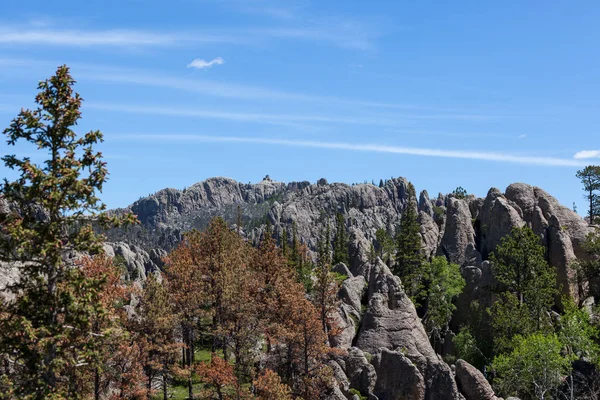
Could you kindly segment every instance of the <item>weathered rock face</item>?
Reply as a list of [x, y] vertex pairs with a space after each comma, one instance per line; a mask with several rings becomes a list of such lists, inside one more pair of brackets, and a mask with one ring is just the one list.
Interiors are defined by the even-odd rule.
[[392, 351], [387, 349], [383, 349], [373, 360], [377, 377], [374, 394], [381, 399], [392, 399], [423, 400], [425, 397], [425, 381], [421, 373], [411, 360], [400, 351]]
[[[440, 359], [431, 346], [422, 324], [411, 301], [404, 292], [400, 279], [392, 274], [386, 265], [379, 258], [372, 262], [363, 247], [368, 243], [360, 231], [354, 230], [352, 234], [351, 251], [356, 256], [352, 258], [353, 272], [361, 273], [368, 285], [367, 292], [368, 307], [362, 318], [360, 329], [353, 342], [358, 349], [375, 356], [373, 364], [376, 370], [382, 370], [382, 379], [377, 374], [373, 394], [382, 398], [404, 398], [406, 397], [384, 397], [396, 393], [401, 396], [407, 393], [413, 398], [434, 399], [459, 399], [460, 397], [450, 368]], [[390, 364], [395, 364], [404, 371], [411, 374], [402, 380], [416, 386], [411, 389], [401, 383], [388, 381], [393, 371], [384, 370]], [[357, 387], [352, 382], [350, 387]]]
[[420, 211], [418, 219], [420, 226], [420, 233], [425, 254], [429, 257], [435, 255], [440, 243], [440, 233], [439, 228], [432, 217], [424, 211]]
[[490, 385], [481, 372], [464, 360], [458, 360], [455, 365], [456, 367], [456, 379], [459, 388], [466, 400], [495, 400], [499, 399], [495, 395], [493, 390]]
[[480, 251], [485, 259], [489, 255], [501, 241], [501, 238], [509, 234], [513, 227], [522, 227], [524, 222], [520, 214], [509, 202], [498, 189], [492, 188], [488, 193], [479, 215], [480, 243]]
[[447, 203], [445, 231], [441, 243], [441, 253], [445, 255], [450, 261], [462, 265], [465, 263], [466, 259], [467, 246], [475, 247], [475, 233], [472, 224], [472, 215], [466, 200], [449, 197]]
[[374, 366], [368, 361], [364, 353], [361, 349], [354, 347], [349, 349], [345, 358], [346, 374], [350, 383], [350, 387], [359, 390], [363, 395], [367, 396], [368, 394], [373, 392], [377, 378]]
[[557, 200], [541, 189], [521, 183], [515, 183], [507, 187], [505, 196], [497, 189], [490, 190], [480, 210], [476, 224], [479, 229], [479, 236], [478, 240], [481, 254], [486, 258], [500, 242], [501, 238], [509, 233], [513, 227], [529, 226], [540, 236], [541, 242], [547, 247], [548, 261], [557, 268], [559, 287], [565, 292], [577, 297], [577, 288], [573, 286], [571, 263], [578, 257], [585, 259], [586, 255], [582, 248], [582, 244], [590, 230], [585, 221], [570, 209], [559, 204]]
[[129, 278], [142, 280], [146, 279], [147, 274], [153, 272], [158, 272], [164, 264], [162, 259], [167, 253], [161, 249], [153, 249], [150, 254], [137, 246], [121, 242], [115, 243], [105, 243], [104, 247], [104, 251], [107, 256], [112, 257], [119, 256], [123, 258], [128, 274]]

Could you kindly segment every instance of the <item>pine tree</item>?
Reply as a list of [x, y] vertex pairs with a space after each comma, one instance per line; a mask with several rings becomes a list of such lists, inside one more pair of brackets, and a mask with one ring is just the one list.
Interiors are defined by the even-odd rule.
[[585, 198], [589, 201], [588, 218], [590, 224], [594, 224], [600, 216], [600, 193], [598, 193], [600, 190], [600, 166], [596, 166], [590, 165], [581, 170], [577, 171], [576, 177], [580, 179], [583, 185], [583, 189], [586, 193]]
[[317, 264], [315, 268], [315, 282], [313, 292], [313, 302], [318, 311], [323, 331], [331, 336], [337, 335], [337, 330], [333, 323], [331, 315], [337, 305], [337, 294], [339, 290], [339, 280], [336, 275], [331, 270], [332, 261], [329, 242], [329, 234], [330, 236], [329, 225], [322, 234], [318, 244], [319, 249], [318, 254]]
[[269, 369], [267, 369], [253, 382], [256, 389], [257, 400], [293, 400], [290, 387], [282, 382], [280, 377], [276, 373]]
[[30, 158], [7, 155], [2, 158], [6, 167], [19, 173], [18, 179], [10, 183], [6, 178], [0, 187], [0, 193], [9, 204], [12, 211], [0, 217], [0, 257], [6, 262], [19, 262], [20, 279], [5, 289], [14, 296], [14, 301], [4, 304], [0, 319], [0, 354], [9, 354], [14, 367], [6, 378], [13, 383], [15, 395], [20, 398], [80, 398], [84, 395], [74, 386], [80, 369], [95, 362], [97, 350], [95, 340], [102, 332], [93, 332], [92, 322], [95, 316], [104, 312], [98, 299], [104, 282], [86, 277], [80, 270], [72, 268], [67, 264], [66, 255], [70, 252], [101, 252], [102, 237], [93, 232], [91, 221], [105, 227], [126, 221], [133, 222], [134, 217], [129, 215], [122, 219], [110, 218], [104, 213], [105, 207], [97, 196], [107, 178], [107, 170], [100, 153], [94, 151], [94, 145], [103, 140], [100, 131], [91, 131], [80, 137], [71, 129], [81, 117], [82, 98], [73, 91], [74, 81], [67, 66], [61, 66], [50, 79], [40, 82], [35, 100], [39, 107], [34, 110], [23, 109], [4, 132], [10, 147], [24, 142], [35, 145], [40, 153], [45, 153], [49, 156], [43, 164], [35, 164]]
[[282, 255], [285, 257], [287, 257], [288, 240], [288, 234], [287, 227], [283, 227], [282, 230], [281, 247], [282, 251]]
[[558, 292], [556, 286], [556, 269], [546, 261], [544, 247], [540, 242], [540, 238], [527, 226], [513, 228], [510, 235], [504, 237], [491, 255], [492, 269], [499, 285], [497, 290], [500, 294], [499, 299], [491, 309], [492, 325], [496, 328], [495, 345], [497, 349], [502, 348], [506, 349], [512, 337], [518, 334], [527, 334], [548, 328], [547, 312], [554, 303], [555, 296]]
[[418, 220], [415, 189], [413, 185], [409, 183], [407, 192], [408, 196], [404, 211], [401, 217], [400, 226], [396, 238], [396, 254], [393, 272], [401, 278], [406, 292], [417, 306], [421, 300], [425, 277], [427, 272], [424, 266], [425, 256], [422, 250], [422, 242], [420, 234], [420, 226]]
[[205, 308], [204, 273], [202, 266], [199, 262], [198, 250], [201, 245], [199, 231], [191, 231], [185, 235], [179, 246], [170, 253], [167, 260], [164, 274], [165, 278], [165, 284], [172, 300], [184, 347], [182, 351], [182, 370], [178, 374], [186, 377], [188, 384], [188, 398], [193, 398], [192, 372], [195, 365], [194, 361], [195, 345], [198, 334], [198, 327], [200, 319], [208, 317], [208, 313]]
[[93, 396], [95, 400], [99, 400], [111, 385], [118, 381], [120, 377], [114, 373], [115, 354], [118, 350], [122, 342], [128, 342], [129, 335], [125, 327], [127, 316], [125, 307], [133, 291], [131, 287], [124, 284], [122, 280], [122, 270], [115, 264], [113, 259], [102, 255], [97, 255], [93, 257], [84, 257], [79, 266], [86, 277], [104, 282], [99, 296], [99, 300], [103, 308], [104, 312], [93, 317], [92, 325], [94, 332], [111, 332], [99, 337], [97, 345], [97, 361], [88, 369], [89, 373], [84, 375], [81, 390], [85, 387], [87, 382], [93, 381]]
[[395, 244], [393, 239], [389, 233], [385, 229], [381, 228], [376, 231], [375, 238], [377, 246], [376, 245], [377, 256], [382, 259], [386, 265], [391, 266], [391, 263], [394, 251]]
[[133, 324], [136, 335], [136, 341], [142, 349], [142, 364], [146, 378], [146, 392], [149, 400], [154, 392], [154, 383], [159, 380], [163, 390], [163, 399], [167, 399], [166, 388], [176, 359], [181, 347], [174, 340], [174, 332], [176, 325], [176, 316], [174, 312], [171, 299], [165, 285], [159, 282], [153, 274], [149, 274], [145, 282], [139, 305], [139, 312], [140, 319]]
[[346, 230], [345, 222], [343, 214], [338, 212], [336, 215], [336, 233], [334, 241], [334, 245], [333, 264], [343, 263], [348, 265], [348, 236]]

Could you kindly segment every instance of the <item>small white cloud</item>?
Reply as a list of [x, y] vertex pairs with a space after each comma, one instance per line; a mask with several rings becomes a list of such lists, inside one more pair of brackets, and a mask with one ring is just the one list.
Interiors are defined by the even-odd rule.
[[527, 136], [526, 134], [522, 134], [518, 136], [518, 139], [522, 139], [521, 140], [526, 138]]
[[223, 58], [219, 57], [218, 57], [210, 61], [206, 61], [202, 59], [194, 59], [191, 63], [187, 65], [188, 68], [192, 68], [201, 69], [212, 67], [214, 65], [220, 65], [224, 64], [224, 62]]
[[580, 151], [575, 154], [574, 157], [576, 159], [583, 159], [596, 158], [600, 158], [600, 150], [583, 150], [585, 151]]

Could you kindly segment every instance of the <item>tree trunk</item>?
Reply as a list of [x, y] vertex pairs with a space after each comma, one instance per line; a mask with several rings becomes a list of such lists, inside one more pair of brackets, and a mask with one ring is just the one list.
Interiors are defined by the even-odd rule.
[[590, 207], [589, 212], [589, 216], [590, 220], [589, 223], [590, 225], [594, 223], [594, 206], [593, 201], [594, 199], [593, 190], [590, 189], [589, 194]]
[[152, 384], [152, 377], [150, 376], [148, 376], [147, 389], [147, 399], [150, 400], [151, 400]]
[[[193, 328], [189, 327], [188, 330], [188, 334], [187, 341], [188, 339], [187, 356], [187, 365], [190, 370], [194, 362], [195, 355], [194, 342], [195, 340], [193, 332]], [[191, 371], [188, 377], [188, 395], [189, 399], [194, 399], [193, 390], [193, 385]]]
[[[57, 265], [50, 265], [48, 272], [47, 292], [51, 303], [47, 318], [48, 328], [52, 329], [57, 323], [57, 314], [55, 302], [57, 282]], [[44, 359], [44, 363], [45, 369], [42, 375], [42, 379], [47, 388], [54, 388], [56, 385], [56, 377], [53, 363], [56, 357], [56, 344], [51, 341], [45, 350]]]
[[167, 383], [167, 378], [166, 374], [163, 374], [162, 380], [163, 392], [163, 400], [168, 400]]
[[99, 368], [96, 368], [95, 370], [94, 383], [94, 399], [96, 400], [100, 400], [100, 375]]

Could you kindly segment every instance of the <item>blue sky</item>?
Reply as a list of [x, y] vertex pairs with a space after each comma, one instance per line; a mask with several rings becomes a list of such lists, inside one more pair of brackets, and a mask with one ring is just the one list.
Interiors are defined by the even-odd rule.
[[[404, 176], [432, 195], [461, 186], [482, 197], [491, 186], [501, 188], [518, 181], [540, 186], [569, 206], [575, 201], [583, 215], [586, 203], [575, 173], [582, 165], [599, 163], [600, 53], [598, 49], [600, 6], [597, 2], [563, 2], [521, 1], [487, 2], [329, 1], [211, 0], [60, 2], [8, 0], [0, 3], [0, 127], [6, 127], [22, 106], [31, 106], [38, 81], [51, 76], [59, 64], [68, 64], [78, 82], [76, 88], [85, 100], [79, 131], [99, 129], [106, 135], [103, 150], [111, 176], [102, 197], [109, 207], [123, 206], [165, 187], [182, 188], [212, 176], [227, 176], [243, 182], [257, 182], [267, 174], [279, 181], [326, 179], [349, 183]], [[0, 153], [16, 152], [2, 143]], [[13, 176], [3, 166], [0, 175]]]

